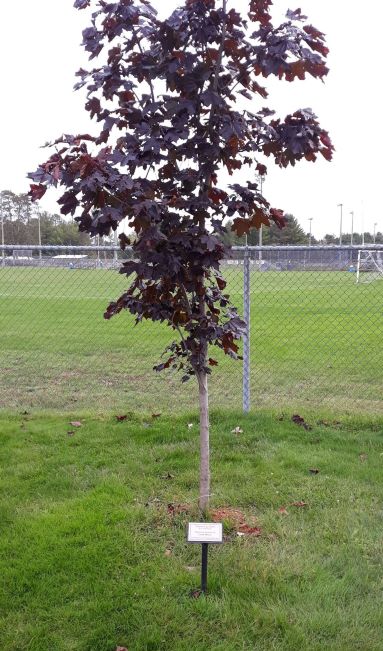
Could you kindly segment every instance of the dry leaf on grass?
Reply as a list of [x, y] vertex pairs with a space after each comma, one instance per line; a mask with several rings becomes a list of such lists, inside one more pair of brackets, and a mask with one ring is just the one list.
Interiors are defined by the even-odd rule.
[[182, 513], [189, 513], [191, 508], [190, 505], [186, 504], [177, 504], [169, 503], [167, 507], [168, 514], [173, 516]]
[[78, 421], [71, 421], [70, 424], [72, 427], [80, 427], [82, 426], [82, 422]]
[[68, 431], [67, 434], [70, 438], [71, 437], [75, 435], [75, 431], [71, 430], [72, 431]]
[[284, 515], [288, 515], [288, 511], [287, 511], [286, 507], [282, 506], [278, 509], [279, 514]]
[[190, 597], [196, 599], [200, 598], [203, 593], [200, 589], [195, 589], [190, 591]]
[[246, 535], [250, 535], [258, 537], [263, 533], [259, 527], [252, 527], [246, 524], [239, 526], [239, 533]]
[[238, 426], [236, 427], [230, 432], [235, 434], [237, 435], [243, 433], [243, 430]]
[[294, 414], [292, 417], [292, 421], [296, 424], [302, 427], [306, 430], [310, 430], [312, 429], [311, 426], [307, 424], [303, 417], [302, 417], [298, 414]]
[[296, 501], [291, 504], [291, 506], [298, 507], [307, 507], [308, 505], [308, 503], [303, 501]]

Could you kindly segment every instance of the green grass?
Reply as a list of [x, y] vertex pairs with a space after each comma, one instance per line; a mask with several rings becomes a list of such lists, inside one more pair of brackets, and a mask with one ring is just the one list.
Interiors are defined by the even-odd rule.
[[[167, 327], [146, 322], [134, 328], [132, 316], [123, 313], [110, 321], [103, 320], [103, 312], [109, 301], [117, 297], [126, 286], [126, 280], [114, 271], [26, 268], [1, 268], [0, 273], [0, 406], [9, 409], [29, 408], [69, 410], [73, 408], [102, 410], [128, 408], [147, 410], [170, 407], [182, 411], [195, 405], [195, 386], [180, 387], [179, 376], [153, 373], [152, 368], [174, 335]], [[355, 275], [345, 272], [253, 272], [251, 279], [251, 334], [252, 402], [255, 407], [291, 406], [295, 408], [323, 406], [336, 411], [383, 413], [381, 393], [383, 358], [383, 315], [382, 311], [383, 283], [355, 285]], [[211, 402], [218, 407], [239, 408], [241, 404], [241, 364], [224, 358], [218, 350], [219, 365], [211, 381]], [[232, 267], [227, 270], [229, 289], [234, 303], [242, 310], [242, 269]]]
[[[184, 543], [187, 519], [197, 517], [198, 438], [196, 425], [189, 431], [187, 422], [196, 422], [195, 414], [154, 419], [133, 413], [122, 423], [109, 416], [80, 416], [75, 412], [65, 415], [6, 415], [0, 416], [0, 647], [2, 651], [113, 651], [119, 644], [133, 651], [230, 651], [259, 649], [263, 651], [380, 651], [383, 647], [382, 587], [383, 422], [381, 418], [344, 417], [336, 422], [327, 414], [304, 413], [313, 430], [307, 431], [291, 422], [291, 413], [264, 412], [246, 417], [235, 413], [213, 412], [212, 419], [213, 506], [232, 506], [255, 518], [262, 531], [260, 538], [239, 538], [227, 522], [225, 544], [210, 550], [208, 598], [192, 599], [188, 593], [199, 584], [200, 547]], [[189, 503], [192, 513], [169, 516], [167, 503]], [[81, 418], [82, 426], [68, 437], [69, 420]], [[230, 432], [237, 424], [245, 431], [237, 437]], [[304, 509], [290, 505], [299, 499], [308, 503]], [[285, 506], [289, 515], [280, 515], [279, 507]], [[320, 469], [319, 475], [309, 474], [312, 467]]]

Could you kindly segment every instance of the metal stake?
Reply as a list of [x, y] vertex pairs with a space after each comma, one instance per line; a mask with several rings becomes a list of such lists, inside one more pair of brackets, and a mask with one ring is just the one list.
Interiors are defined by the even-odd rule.
[[207, 583], [208, 561], [208, 547], [209, 547], [208, 543], [202, 543], [202, 553], [201, 576], [201, 591], [204, 593], [208, 592], [207, 591]]

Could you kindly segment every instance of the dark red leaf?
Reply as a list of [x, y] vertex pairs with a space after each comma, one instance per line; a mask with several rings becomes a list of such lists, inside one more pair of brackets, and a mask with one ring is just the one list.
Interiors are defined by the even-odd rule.
[[30, 187], [29, 196], [31, 197], [32, 201], [35, 201], [41, 199], [47, 191], [47, 187], [41, 184], [31, 184]]
[[304, 418], [297, 414], [296, 414], [292, 416], [292, 421], [296, 424], [302, 427], [306, 430], [310, 430], [312, 429], [310, 425], [308, 425], [304, 419]]

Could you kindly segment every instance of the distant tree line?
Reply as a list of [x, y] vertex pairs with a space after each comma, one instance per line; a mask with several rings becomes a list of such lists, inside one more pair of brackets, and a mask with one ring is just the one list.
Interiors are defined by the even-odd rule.
[[[274, 223], [268, 228], [264, 228], [262, 232], [262, 245], [310, 245], [339, 245], [340, 241], [340, 237], [333, 234], [326, 234], [323, 238], [317, 239], [312, 233], [311, 235], [303, 229], [296, 218], [291, 214], [286, 214], [286, 226], [280, 230]], [[228, 244], [242, 246], [245, 244], [245, 237], [238, 237], [231, 229], [231, 222], [226, 223], [227, 233], [223, 236], [223, 240]], [[370, 244], [374, 242], [374, 235], [368, 231], [364, 233], [353, 233], [353, 245]], [[248, 246], [258, 246], [260, 243], [260, 231], [254, 228], [250, 230], [247, 239]], [[342, 233], [342, 245], [349, 245], [351, 242], [351, 233]], [[375, 235], [375, 244], [383, 244], [383, 233], [379, 231]]]
[[65, 221], [61, 216], [41, 210], [38, 203], [32, 204], [28, 194], [16, 194], [8, 190], [0, 191], [0, 220], [3, 226], [4, 238], [4, 244], [17, 245], [39, 245], [39, 226], [40, 224], [41, 245], [89, 245], [91, 241], [88, 234], [79, 232], [77, 224]]
[[[92, 243], [88, 234], [80, 232], [76, 223], [66, 221], [59, 215], [50, 213], [41, 209], [36, 201], [33, 205], [28, 194], [17, 194], [8, 190], [0, 191], [0, 217], [3, 221], [4, 239], [4, 244], [17, 245], [39, 244], [39, 222], [40, 220], [41, 245], [88, 245]], [[273, 223], [262, 231], [262, 244], [267, 245], [308, 245], [310, 241], [310, 235], [306, 232], [292, 214], [286, 214], [286, 227], [280, 229]], [[240, 246], [245, 244], [245, 238], [237, 236], [231, 229], [232, 224], [229, 220], [226, 225], [227, 233], [221, 237], [227, 244]], [[311, 235], [311, 245], [319, 244], [339, 245], [339, 237], [332, 234], [327, 234], [320, 240]], [[260, 232], [254, 228], [249, 231], [247, 240], [249, 245], [254, 246], [260, 245]], [[363, 237], [361, 233], [353, 233], [353, 245], [363, 244]], [[373, 244], [374, 236], [369, 232], [364, 232], [364, 244]], [[342, 238], [342, 244], [346, 245], [351, 243], [351, 233], [343, 233]], [[383, 233], [379, 231], [375, 236], [375, 244], [383, 244]], [[112, 238], [103, 239], [104, 244], [113, 243]]]
[[[283, 229], [279, 229], [276, 224], [271, 224], [271, 226], [262, 230], [262, 241], [263, 245], [308, 245], [309, 236], [300, 225], [295, 217], [290, 214], [285, 214], [286, 224]], [[229, 221], [226, 225], [227, 231], [223, 238], [227, 244], [240, 246], [245, 244], [245, 238], [237, 236], [231, 229], [232, 224]], [[249, 231], [247, 239], [248, 246], [258, 246], [260, 242], [260, 231], [254, 228]], [[312, 235], [311, 240], [312, 244], [318, 243]]]
[[[374, 243], [374, 235], [367, 231], [363, 234], [359, 233], [353, 233], [353, 245], [371, 244]], [[323, 239], [323, 243], [331, 245], [339, 245], [340, 241], [340, 237], [333, 234], [326, 234]], [[342, 233], [342, 245], [349, 245], [351, 242], [351, 233]], [[383, 233], [379, 231], [375, 235], [375, 244], [383, 244]]]

